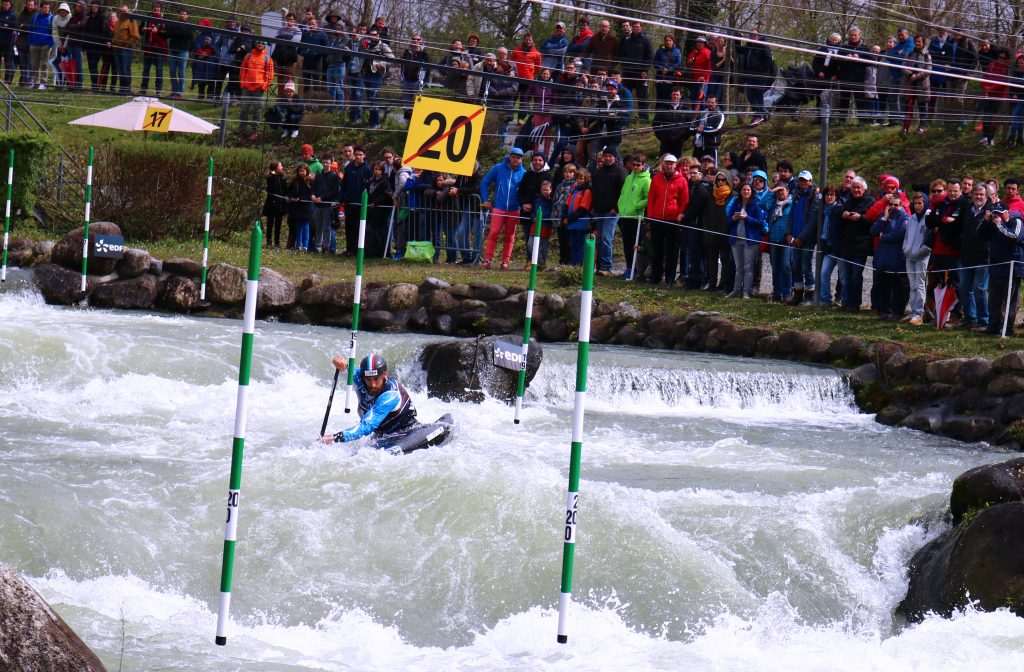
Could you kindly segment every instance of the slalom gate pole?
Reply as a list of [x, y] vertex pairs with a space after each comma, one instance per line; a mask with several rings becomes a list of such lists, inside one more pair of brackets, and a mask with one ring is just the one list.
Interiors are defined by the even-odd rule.
[[520, 415], [525, 389], [525, 383], [529, 342], [531, 334], [532, 314], [537, 277], [541, 226], [543, 213], [538, 209], [534, 223], [531, 254], [531, 263], [524, 323], [524, 327], [517, 392], [515, 403], [514, 424], [520, 424]]
[[202, 262], [200, 293], [200, 300], [205, 300], [209, 245], [212, 204], [212, 195], [214, 168], [214, 160], [212, 156], [209, 158], [208, 171], [208, 175], [206, 195], [206, 204], [204, 220], [204, 232]]
[[350, 349], [347, 373], [347, 384], [345, 400], [345, 413], [350, 413], [354, 382], [354, 373], [357, 349], [358, 328], [360, 309], [360, 302], [364, 256], [364, 248], [368, 203], [368, 192], [364, 189], [361, 198], [360, 220], [358, 234], [358, 242], [356, 258], [356, 272], [352, 316], [353, 321], [350, 342]]
[[636, 264], [638, 253], [639, 244], [643, 223], [643, 215], [637, 216], [637, 229], [630, 270], [629, 280], [631, 281], [635, 279], [636, 273]]
[[580, 463], [582, 448], [584, 409], [588, 366], [596, 237], [591, 233], [585, 240], [583, 273], [576, 370], [576, 387], [573, 414], [573, 422], [567, 498], [563, 532], [564, 543], [560, 593], [557, 638], [558, 643], [566, 643], [568, 639], [567, 631], [568, 611], [571, 600], [579, 488]]
[[1014, 260], [1011, 259], [1009, 265], [1009, 272], [1007, 288], [1007, 295], [1006, 304], [1004, 310], [1004, 317], [1000, 338], [1006, 338], [1009, 316], [1011, 305], [1011, 298], [1013, 294], [1013, 289], [1015, 285], [1014, 280]]
[[222, 646], [226, 644], [235, 551], [244, 444], [246, 429], [249, 382], [251, 369], [262, 244], [262, 232], [258, 220], [251, 233], [242, 343], [239, 370], [239, 382], [236, 400], [236, 409], [225, 529], [219, 605], [215, 643]]
[[85, 212], [83, 234], [82, 273], [80, 291], [85, 292], [87, 284], [87, 274], [89, 238], [89, 232], [91, 212], [92, 184], [93, 176], [94, 154], [94, 149], [91, 145], [89, 148], [87, 170], [85, 200]]
[[0, 264], [0, 283], [6, 280], [8, 257], [9, 234], [10, 230], [12, 193], [15, 150], [11, 148], [10, 153], [9, 165], [7, 181], [5, 219], [3, 240], [2, 257], [2, 264]]

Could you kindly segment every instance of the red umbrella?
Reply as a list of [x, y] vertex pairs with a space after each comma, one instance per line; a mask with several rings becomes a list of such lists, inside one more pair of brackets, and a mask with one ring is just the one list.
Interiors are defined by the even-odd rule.
[[935, 305], [935, 313], [937, 329], [941, 331], [949, 319], [950, 313], [956, 305], [958, 301], [955, 290], [949, 282], [949, 275], [948, 271], [941, 282], [936, 285], [934, 289]]

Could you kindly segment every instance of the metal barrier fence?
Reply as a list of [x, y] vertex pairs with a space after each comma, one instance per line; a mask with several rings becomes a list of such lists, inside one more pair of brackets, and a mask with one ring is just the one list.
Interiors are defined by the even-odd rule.
[[[404, 255], [407, 241], [423, 241], [432, 243], [435, 250], [434, 261], [443, 261], [447, 263], [478, 263], [481, 257], [486, 236], [486, 213], [482, 207], [479, 194], [462, 195], [441, 200], [422, 192], [412, 194], [403, 191], [398, 197], [390, 218], [385, 257], [391, 253], [393, 243], [395, 255]], [[441, 258], [442, 251], [446, 255]]]

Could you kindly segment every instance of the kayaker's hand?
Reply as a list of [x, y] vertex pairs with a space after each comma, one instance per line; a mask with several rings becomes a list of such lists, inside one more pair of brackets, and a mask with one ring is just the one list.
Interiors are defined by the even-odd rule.
[[332, 359], [332, 363], [335, 367], [337, 369], [344, 372], [347, 368], [348, 364], [347, 360], [340, 355], [337, 355]]

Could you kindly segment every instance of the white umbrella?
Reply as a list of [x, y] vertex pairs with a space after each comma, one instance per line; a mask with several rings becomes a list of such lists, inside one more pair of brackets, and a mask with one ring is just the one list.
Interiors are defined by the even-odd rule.
[[219, 127], [194, 115], [161, 102], [158, 98], [137, 97], [130, 102], [71, 121], [70, 124], [102, 127], [130, 131], [159, 132], [178, 132], [210, 134]]

